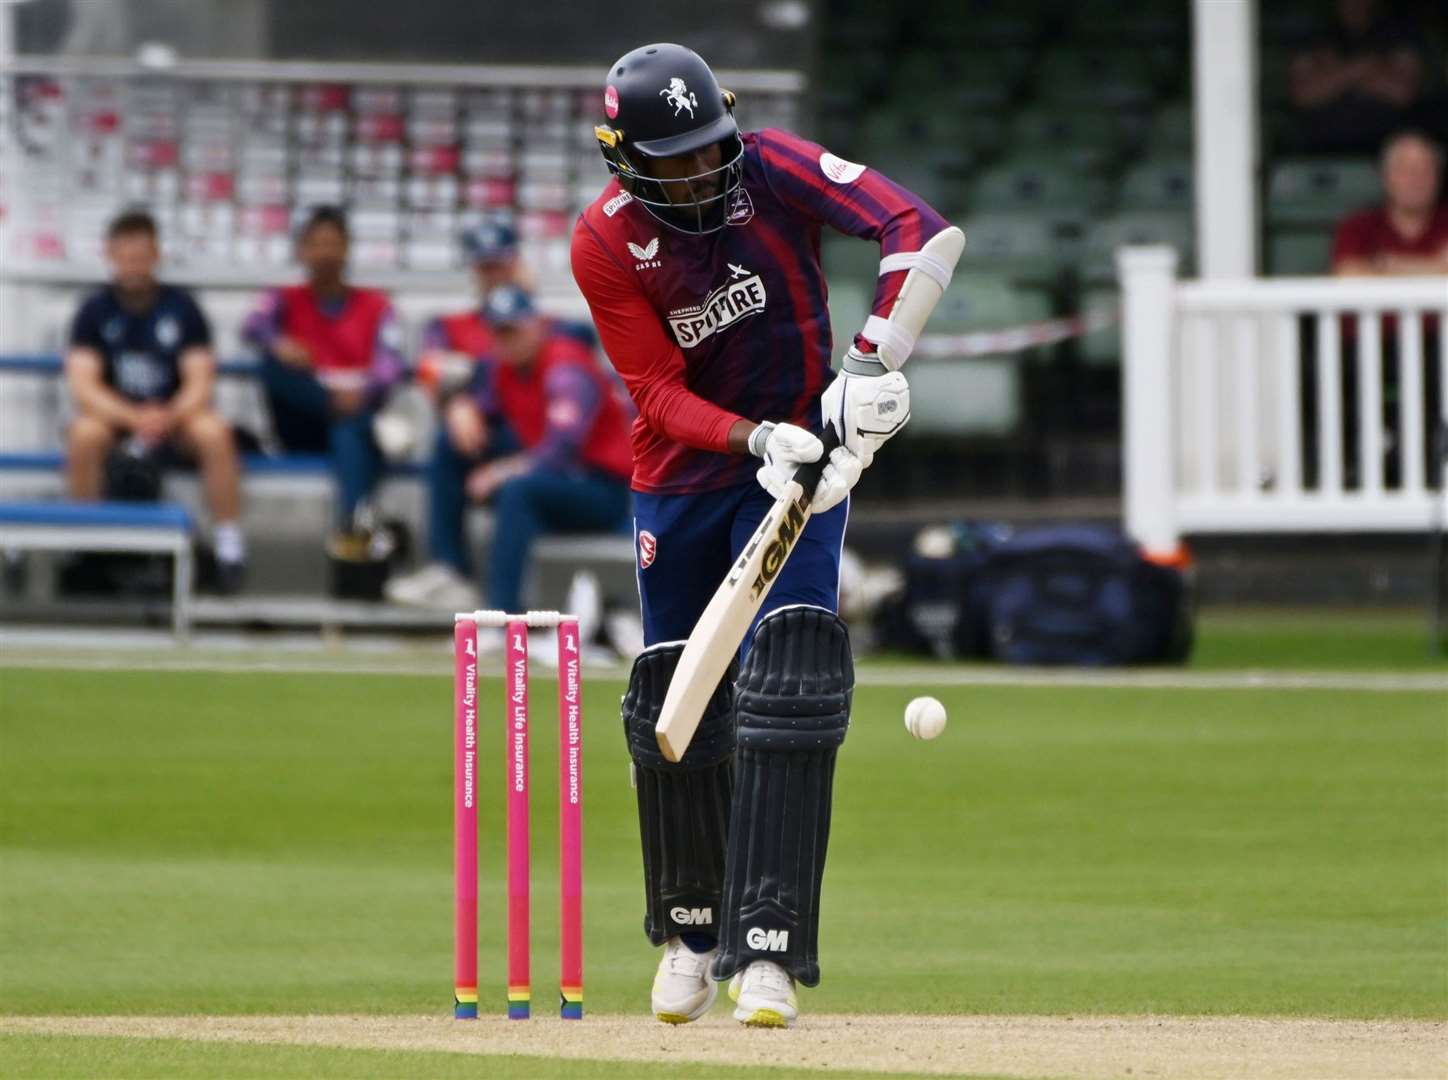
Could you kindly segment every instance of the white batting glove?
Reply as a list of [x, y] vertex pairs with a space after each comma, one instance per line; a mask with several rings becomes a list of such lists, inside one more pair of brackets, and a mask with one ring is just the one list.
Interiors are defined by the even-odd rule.
[[[800, 465], [818, 461], [823, 451], [823, 444], [817, 436], [798, 426], [784, 423], [776, 424], [766, 422], [760, 424], [750, 436], [749, 451], [765, 461], [756, 474], [759, 484], [778, 500]], [[861, 469], [854, 456], [842, 447], [834, 449], [822, 473], [811, 504], [812, 513], [821, 513], [832, 508], [844, 499], [859, 477]]]
[[851, 347], [846, 355], [840, 372], [824, 393], [821, 404], [824, 423], [838, 430], [841, 445], [857, 458], [862, 469], [870, 465], [877, 449], [906, 425], [910, 415], [910, 396], [908, 381], [900, 371], [887, 371], [880, 361]]

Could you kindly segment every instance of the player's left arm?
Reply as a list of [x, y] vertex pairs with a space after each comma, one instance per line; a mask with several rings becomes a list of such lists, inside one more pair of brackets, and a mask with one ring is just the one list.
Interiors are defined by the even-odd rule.
[[193, 300], [182, 318], [182, 337], [178, 356], [179, 386], [167, 406], [167, 415], [172, 426], [178, 426], [209, 407], [212, 399], [217, 369], [210, 327], [205, 315]]
[[549, 468], [565, 468], [578, 464], [585, 441], [594, 424], [602, 403], [602, 397], [599, 385], [579, 364], [557, 364], [550, 369], [544, 383], [545, 405], [545, 430], [539, 443], [529, 454], [535, 466]]
[[[941, 293], [947, 288], [963, 242], [960, 233], [922, 199], [871, 168], [835, 157], [818, 145], [785, 132], [766, 129], [758, 135], [765, 177], [776, 195], [802, 217], [856, 237], [875, 240], [881, 247], [881, 264], [872, 311], [841, 362], [840, 372], [825, 392], [821, 404], [824, 423], [835, 428], [844, 452], [834, 452], [816, 493], [816, 512], [837, 503], [872, 461], [876, 450], [903, 427], [910, 417], [909, 384], [900, 370], [913, 348], [916, 333]], [[910, 319], [893, 318], [910, 275], [927, 282], [920, 295], [930, 294], [929, 304], [915, 303]]]
[[368, 390], [374, 400], [379, 399], [402, 380], [408, 369], [403, 352], [404, 337], [401, 324], [393, 307], [388, 303], [379, 319], [368, 378]]

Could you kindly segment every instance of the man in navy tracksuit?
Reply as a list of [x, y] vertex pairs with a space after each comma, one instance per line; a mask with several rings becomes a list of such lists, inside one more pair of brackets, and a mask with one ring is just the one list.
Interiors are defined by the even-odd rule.
[[240, 587], [244, 573], [245, 545], [239, 519], [239, 459], [231, 429], [212, 406], [216, 366], [209, 323], [188, 291], [155, 279], [160, 256], [155, 220], [143, 210], [119, 214], [109, 227], [106, 248], [113, 280], [87, 297], [74, 317], [65, 364], [66, 379], [76, 413], [67, 433], [66, 484], [70, 498], [89, 500], [103, 497], [108, 456], [118, 453], [156, 461], [173, 454], [198, 464], [211, 516], [220, 590], [233, 593]]

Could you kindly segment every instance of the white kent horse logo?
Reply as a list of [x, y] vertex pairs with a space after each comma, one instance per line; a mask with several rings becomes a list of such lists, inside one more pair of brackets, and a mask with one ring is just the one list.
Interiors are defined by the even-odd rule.
[[669, 86], [660, 91], [659, 95], [665, 97], [668, 104], [674, 106], [676, 118], [684, 108], [689, 111], [691, 119], [694, 115], [694, 109], [698, 103], [695, 95], [688, 91], [683, 79], [676, 77], [670, 79]]

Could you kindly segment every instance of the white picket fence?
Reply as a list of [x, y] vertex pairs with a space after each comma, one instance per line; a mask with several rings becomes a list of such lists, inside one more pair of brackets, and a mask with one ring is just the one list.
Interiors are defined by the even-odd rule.
[[1125, 517], [1128, 532], [1153, 552], [1174, 552], [1183, 533], [1427, 531], [1448, 507], [1444, 464], [1430, 455], [1439, 425], [1448, 423], [1448, 278], [1303, 278], [1177, 281], [1175, 252], [1166, 247], [1125, 248], [1117, 254], [1123, 297]]

